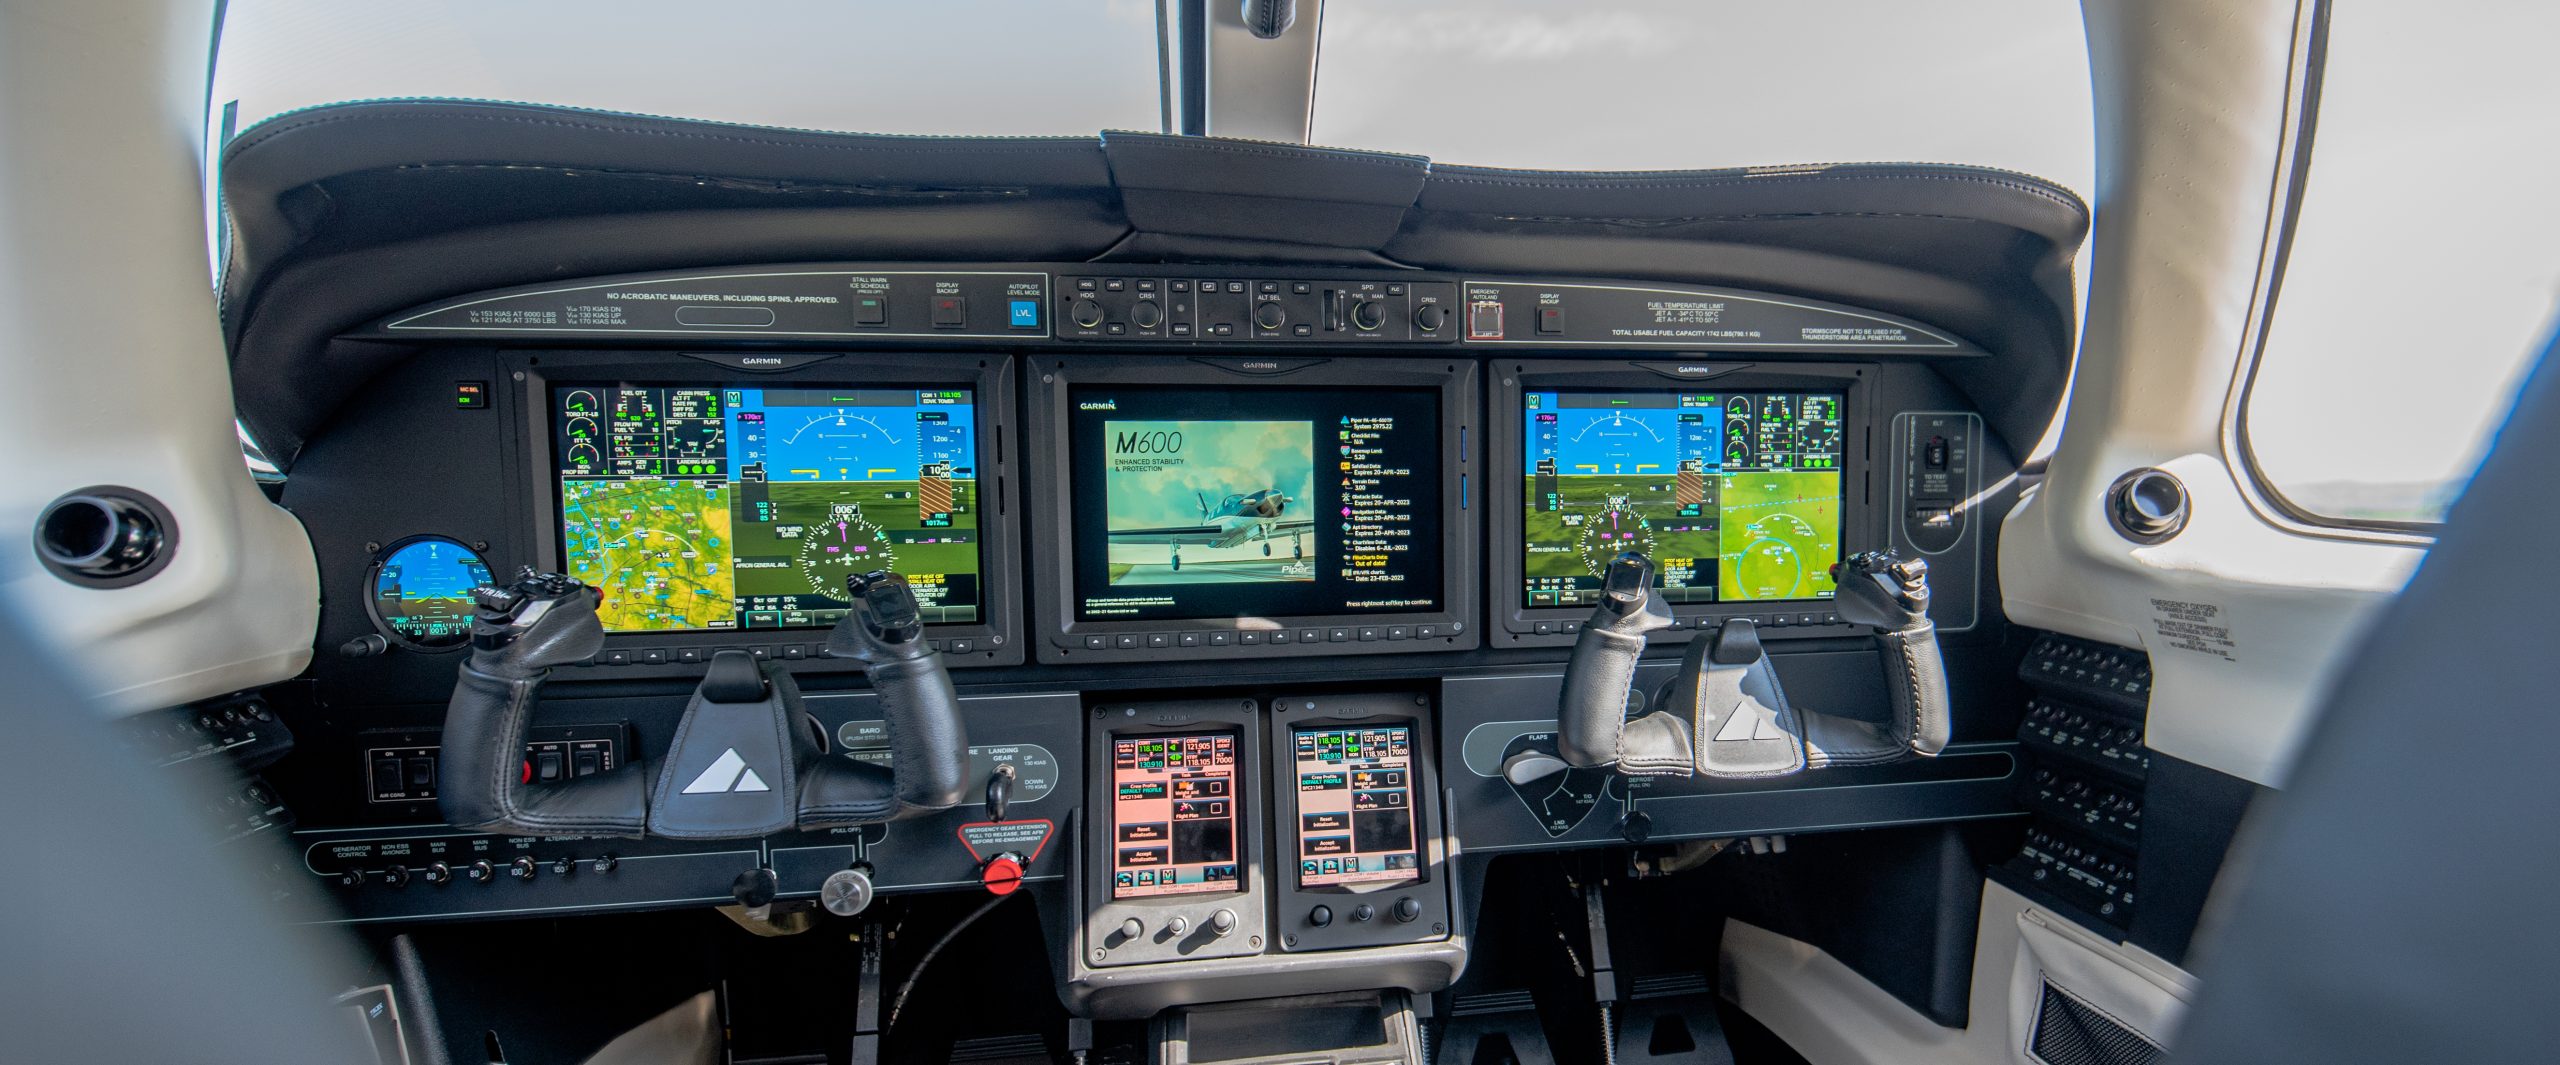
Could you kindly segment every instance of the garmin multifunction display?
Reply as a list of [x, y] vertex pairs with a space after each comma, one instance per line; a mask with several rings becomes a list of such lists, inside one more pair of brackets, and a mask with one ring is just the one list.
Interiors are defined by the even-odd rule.
[[1186, 389], [1132, 386], [1072, 388], [1071, 439], [1076, 615], [1085, 621], [1311, 616], [1432, 611], [1445, 603], [1438, 520], [1442, 494], [1437, 392], [1429, 389], [1322, 390], [1301, 388]]
[[408, 646], [427, 650], [456, 647], [468, 640], [473, 613], [471, 590], [492, 581], [491, 569], [478, 555], [456, 541], [439, 537], [422, 537], [398, 546], [375, 566], [370, 593], [373, 611], [391, 637]]
[[928, 623], [969, 623], [982, 618], [976, 415], [969, 389], [589, 385], [561, 384], [550, 390], [564, 570], [601, 590], [600, 616], [609, 632], [829, 627], [844, 614], [847, 575], [888, 568], [908, 578]]
[[1835, 593], [1829, 569], [1841, 556], [1844, 393], [1626, 391], [1544, 391], [1523, 395], [1525, 492], [1522, 603], [1529, 607], [1575, 606], [1596, 603], [1606, 562], [1630, 549], [1651, 557], [1659, 591], [1670, 603], [1826, 599]]
[[1242, 813], [1237, 734], [1230, 732], [1113, 737], [1113, 898], [1118, 899], [1240, 890], [1238, 846]]
[[1293, 730], [1296, 789], [1298, 883], [1300, 887], [1412, 881], [1420, 877], [1420, 857], [1416, 843], [1411, 728], [1403, 724]]

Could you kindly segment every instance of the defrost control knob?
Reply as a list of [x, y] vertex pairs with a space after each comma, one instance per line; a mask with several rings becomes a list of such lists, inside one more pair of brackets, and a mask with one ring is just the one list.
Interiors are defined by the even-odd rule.
[[833, 873], [822, 882], [820, 895], [822, 904], [829, 913], [842, 917], [856, 916], [866, 908], [875, 896], [872, 881], [863, 870], [849, 868]]

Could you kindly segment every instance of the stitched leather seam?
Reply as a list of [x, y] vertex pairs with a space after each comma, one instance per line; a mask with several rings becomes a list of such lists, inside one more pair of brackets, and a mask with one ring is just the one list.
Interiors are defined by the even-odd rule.
[[620, 133], [681, 139], [843, 152], [941, 156], [976, 153], [1035, 155], [1098, 155], [1098, 149], [1084, 141], [1072, 145], [960, 144], [908, 147], [861, 144], [830, 143], [822, 140], [795, 140], [648, 127], [639, 125], [581, 122], [516, 115], [460, 113], [440, 110], [411, 110], [394, 115], [375, 112], [318, 116], [289, 123], [240, 141], [225, 153], [225, 164], [283, 135], [341, 122], [424, 117], [439, 120], [495, 122], [607, 133]]
[[1361, 155], [1323, 151], [1291, 151], [1276, 147], [1268, 149], [1230, 143], [1202, 142], [1147, 141], [1142, 143], [1147, 147], [1178, 151], [1241, 155], [1311, 161], [1320, 160], [1389, 168], [1402, 172], [1428, 173], [1428, 165], [1401, 159], [1377, 158]]
[[1808, 183], [1932, 181], [1982, 185], [2027, 193], [2087, 217], [2085, 205], [2030, 184], [1976, 175], [1903, 173], [1889, 175], [1871, 174], [1821, 174], [1691, 180], [1543, 181], [1508, 178], [1483, 178], [1433, 174], [1430, 179], [1435, 182], [1507, 188], [1577, 191], [1617, 191], [1675, 189], [1705, 189], [1749, 186], [1764, 187]]

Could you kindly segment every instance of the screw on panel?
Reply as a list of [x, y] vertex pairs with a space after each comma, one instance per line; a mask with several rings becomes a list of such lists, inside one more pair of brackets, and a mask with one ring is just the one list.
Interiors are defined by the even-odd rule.
[[526, 374], [521, 371], [517, 371], [512, 374], [513, 379], [520, 382], [526, 379]]
[[1435, 922], [1432, 928], [1434, 934], [1446, 934], [1446, 925], [1443, 923]]
[[376, 541], [368, 541], [363, 545], [363, 550], [368, 553], [378, 553], [382, 546], [380, 542]]
[[1107, 956], [1106, 951], [1102, 948], [1094, 948], [1091, 952], [1091, 958], [1095, 963], [1099, 963], [1105, 960]]

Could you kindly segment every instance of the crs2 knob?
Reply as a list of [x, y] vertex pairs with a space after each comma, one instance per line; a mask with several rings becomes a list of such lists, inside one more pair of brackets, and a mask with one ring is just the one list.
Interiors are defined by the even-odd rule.
[[1425, 333], [1437, 332], [1445, 320], [1445, 311], [1439, 304], [1423, 304], [1414, 311], [1413, 319], [1416, 329]]
[[842, 917], [856, 916], [867, 907], [874, 897], [873, 882], [863, 870], [850, 868], [834, 872], [822, 882], [820, 895], [822, 904], [829, 913]]

